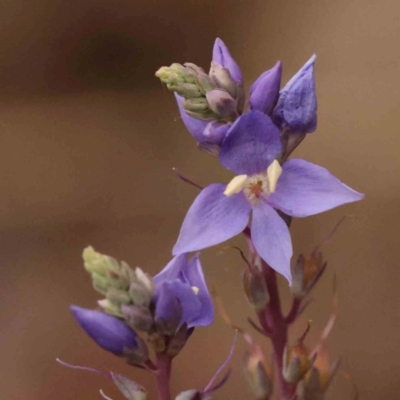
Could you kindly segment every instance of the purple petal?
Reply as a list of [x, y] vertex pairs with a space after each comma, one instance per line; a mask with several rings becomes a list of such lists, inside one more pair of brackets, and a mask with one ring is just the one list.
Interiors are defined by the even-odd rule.
[[282, 72], [282, 65], [280, 61], [278, 61], [273, 68], [263, 73], [253, 84], [250, 89], [250, 96], [249, 101], [251, 109], [260, 111], [269, 115], [270, 115], [278, 99]]
[[118, 355], [122, 355], [124, 347], [131, 349], [137, 349], [137, 344], [136, 335], [134, 331], [129, 328], [124, 322], [117, 318], [98, 311], [90, 310], [75, 306], [71, 306], [70, 308], [76, 319], [79, 324], [94, 341], [100, 346], [106, 350]]
[[157, 275], [153, 277], [153, 281], [156, 286], [158, 286], [164, 282], [173, 280], [178, 279], [181, 273], [187, 264], [187, 253], [182, 253], [171, 260]]
[[190, 285], [198, 288], [197, 298], [198, 298], [201, 304], [201, 308], [199, 313], [197, 317], [191, 321], [191, 326], [206, 326], [210, 325], [213, 321], [214, 317], [214, 309], [212, 300], [206, 284], [205, 279], [200, 261], [199, 254], [196, 254], [189, 262], [183, 271], [186, 278]]
[[223, 242], [233, 237], [238, 234], [246, 227], [251, 209], [250, 204], [242, 193], [235, 194], [230, 197], [223, 195], [226, 185], [220, 184], [212, 184], [201, 191], [201, 192], [195, 200], [189, 210], [182, 225], [179, 237], [174, 247], [173, 252], [174, 255], [203, 249]]
[[206, 141], [203, 135], [203, 132], [207, 125], [209, 121], [205, 121], [194, 118], [189, 116], [186, 112], [182, 105], [184, 100], [184, 98], [174, 93], [176, 99], [180, 114], [182, 120], [190, 134], [198, 141], [202, 143]]
[[360, 200], [365, 196], [355, 191], [343, 183], [335, 177], [326, 169], [314, 164], [298, 158], [292, 158], [283, 165], [283, 171], [281, 176], [278, 181], [275, 193], [271, 194], [268, 199], [268, 203], [274, 207], [281, 210], [287, 214], [296, 217], [303, 217], [320, 213], [344, 204]]
[[260, 202], [253, 210], [253, 216], [251, 228], [251, 237], [256, 250], [266, 263], [279, 273], [283, 275], [291, 285], [291, 278], [290, 261], [292, 254], [292, 246], [290, 234], [287, 226], [283, 220], [274, 209], [264, 202]]
[[164, 334], [173, 334], [178, 327], [182, 319], [183, 310], [179, 300], [175, 292], [175, 288], [172, 286], [172, 282], [176, 281], [167, 281], [169, 282], [164, 282], [157, 288], [156, 297], [156, 302], [155, 315], [157, 324]]
[[227, 47], [221, 39], [217, 38], [214, 45], [213, 52], [213, 56], [212, 60], [216, 62], [224, 67], [228, 69], [232, 77], [236, 82], [243, 81], [242, 74], [238, 65], [231, 55]]
[[199, 316], [202, 308], [202, 305], [199, 297], [194, 292], [190, 284], [177, 280], [175, 280], [169, 283], [175, 295], [179, 300], [182, 307], [183, 314], [182, 316], [181, 323], [187, 323], [189, 327], [198, 326], [195, 322]]
[[306, 133], [310, 133], [316, 131], [317, 121], [317, 100], [315, 88], [314, 70], [315, 54], [307, 62], [291, 79], [281, 91], [278, 102], [274, 110], [274, 120], [282, 127], [289, 126], [293, 132]]
[[224, 139], [231, 125], [232, 124], [222, 123], [218, 121], [212, 121], [207, 124], [207, 125], [203, 133], [203, 136], [206, 141], [210, 143], [217, 144], [219, 145]]
[[250, 111], [242, 116], [233, 124], [221, 146], [219, 157], [221, 164], [235, 173], [251, 175], [257, 173], [264, 172], [281, 151], [282, 147], [279, 131], [268, 116], [259, 111]]

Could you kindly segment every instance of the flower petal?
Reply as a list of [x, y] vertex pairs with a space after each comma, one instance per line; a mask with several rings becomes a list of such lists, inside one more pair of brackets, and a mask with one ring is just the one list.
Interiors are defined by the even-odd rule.
[[264, 172], [281, 151], [282, 147], [279, 131], [268, 116], [259, 111], [249, 111], [248, 113], [240, 117], [232, 126], [222, 144], [219, 156], [221, 164], [235, 173], [251, 175], [257, 173]]
[[205, 279], [200, 261], [199, 253], [193, 257], [185, 267], [183, 271], [186, 278], [190, 285], [194, 287], [198, 288], [197, 296], [200, 301], [201, 305], [201, 309], [197, 317], [190, 322], [192, 323], [188, 326], [206, 326], [210, 325], [213, 321], [214, 317], [214, 309], [212, 300], [206, 284]]
[[71, 306], [70, 308], [76, 319], [79, 324], [94, 341], [100, 346], [106, 350], [118, 355], [122, 355], [124, 347], [131, 349], [137, 349], [137, 344], [136, 335], [134, 331], [129, 328], [123, 321], [117, 318], [98, 311], [90, 310], [75, 306]]
[[213, 55], [212, 60], [216, 62], [224, 67], [228, 69], [232, 77], [236, 82], [243, 81], [242, 74], [238, 65], [231, 55], [227, 47], [221, 39], [217, 38], [214, 45], [213, 50]]
[[295, 74], [281, 91], [278, 102], [275, 108], [273, 117], [274, 121], [282, 127], [289, 126], [293, 132], [304, 133], [310, 133], [315, 131], [317, 126], [317, 99], [315, 87], [314, 72], [314, 64], [316, 57], [314, 54], [301, 69]]
[[274, 209], [264, 202], [260, 202], [253, 210], [253, 218], [251, 228], [251, 237], [256, 250], [266, 263], [279, 273], [283, 275], [291, 285], [291, 278], [290, 261], [292, 254], [292, 246], [290, 234], [287, 226], [283, 220]]
[[210, 121], [205, 121], [194, 118], [188, 115], [183, 107], [184, 98], [174, 93], [176, 99], [180, 114], [182, 120], [190, 134], [198, 141], [202, 143], [207, 141], [206, 140], [203, 135], [203, 132], [209, 122]]
[[283, 166], [283, 172], [277, 183], [276, 191], [268, 199], [268, 203], [274, 207], [281, 210], [287, 214], [296, 217], [305, 217], [323, 212], [344, 204], [361, 200], [364, 196], [364, 194], [356, 192], [331, 174], [327, 169], [301, 159], [293, 158], [286, 162]]
[[282, 72], [282, 64], [279, 60], [273, 68], [263, 73], [253, 84], [250, 89], [250, 95], [249, 102], [251, 109], [260, 111], [270, 115], [278, 99]]
[[178, 279], [187, 264], [187, 253], [182, 253], [171, 260], [157, 275], [153, 277], [153, 281], [156, 287], [160, 285], [164, 282], [176, 279]]
[[247, 225], [251, 208], [250, 204], [242, 193], [235, 194], [230, 197], [223, 195], [226, 185], [220, 184], [212, 184], [201, 191], [199, 195], [195, 200], [189, 210], [182, 225], [179, 237], [174, 247], [173, 252], [174, 255], [203, 249], [223, 242], [233, 237], [241, 232]]

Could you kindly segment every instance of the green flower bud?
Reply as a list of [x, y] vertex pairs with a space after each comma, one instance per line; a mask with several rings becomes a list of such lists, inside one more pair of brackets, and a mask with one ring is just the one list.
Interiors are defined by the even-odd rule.
[[267, 288], [265, 276], [259, 271], [246, 271], [243, 276], [243, 286], [245, 294], [251, 306], [257, 311], [264, 309], [268, 304], [270, 300], [269, 292]]
[[127, 292], [126, 291], [122, 291], [114, 288], [109, 288], [106, 293], [106, 297], [109, 301], [118, 306], [120, 306], [124, 304], [130, 304], [131, 302], [131, 298]]
[[208, 104], [206, 98], [196, 98], [194, 99], [186, 99], [183, 103], [183, 107], [186, 109], [184, 110], [200, 113], [204, 112], [208, 110], [209, 110]]

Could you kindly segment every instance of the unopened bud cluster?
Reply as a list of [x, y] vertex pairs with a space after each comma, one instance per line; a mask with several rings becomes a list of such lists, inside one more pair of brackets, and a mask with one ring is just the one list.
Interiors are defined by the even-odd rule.
[[156, 76], [172, 91], [184, 98], [183, 107], [189, 116], [200, 120], [211, 121], [218, 121], [219, 125], [233, 122], [243, 111], [245, 96], [244, 90], [242, 82], [236, 83], [232, 77], [228, 69], [213, 61], [208, 75], [203, 69], [192, 63], [186, 63], [183, 65], [175, 63], [168, 67], [162, 67], [156, 72]]

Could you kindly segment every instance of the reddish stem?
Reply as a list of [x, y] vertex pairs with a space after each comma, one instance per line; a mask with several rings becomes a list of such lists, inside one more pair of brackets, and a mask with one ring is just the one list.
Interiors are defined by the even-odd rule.
[[283, 361], [284, 351], [287, 343], [288, 335], [288, 324], [282, 313], [280, 300], [277, 281], [276, 272], [261, 259], [261, 263], [265, 277], [270, 298], [270, 302], [266, 308], [258, 313], [258, 316], [260, 324], [269, 334], [272, 344], [274, 352], [274, 359], [276, 367], [276, 370], [279, 381], [280, 399], [283, 400], [294, 400], [296, 397], [296, 386], [285, 381], [282, 371], [283, 367]]
[[171, 369], [171, 359], [168, 355], [158, 353], [156, 357], [157, 361], [157, 365], [156, 380], [158, 395], [159, 400], [171, 400], [170, 387], [169, 381], [170, 377]]

